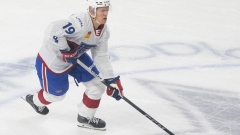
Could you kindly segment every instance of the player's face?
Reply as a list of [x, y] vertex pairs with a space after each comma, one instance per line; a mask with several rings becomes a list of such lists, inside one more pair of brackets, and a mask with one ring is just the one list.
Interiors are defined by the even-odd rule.
[[104, 24], [107, 22], [107, 18], [109, 10], [109, 7], [99, 7], [98, 9], [97, 7], [96, 15], [96, 19], [97, 19], [99, 23]]

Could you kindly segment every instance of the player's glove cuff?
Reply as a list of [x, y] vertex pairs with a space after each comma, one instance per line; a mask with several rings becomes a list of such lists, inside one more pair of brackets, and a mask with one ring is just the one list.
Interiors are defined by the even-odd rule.
[[104, 81], [103, 81], [107, 86], [106, 92], [108, 96], [110, 96], [116, 99], [116, 100], [120, 100], [122, 98], [123, 94], [123, 90], [120, 79], [119, 80], [120, 76], [116, 76], [118, 77], [108, 79], [104, 79]]

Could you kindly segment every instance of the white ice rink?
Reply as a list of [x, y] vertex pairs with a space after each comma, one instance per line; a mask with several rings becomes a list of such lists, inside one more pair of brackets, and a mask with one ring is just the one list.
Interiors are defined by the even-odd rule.
[[[110, 44], [109, 49], [113, 66], [115, 70], [115, 75], [120, 75], [126, 97], [171, 131], [177, 135], [240, 135], [240, 92], [239, 88], [240, 74], [240, 0], [112, 0], [113, 7], [108, 19], [111, 32]], [[0, 67], [0, 135], [166, 135], [168, 134], [123, 100], [117, 102], [112, 98], [104, 94], [100, 107], [95, 115], [106, 121], [107, 125], [107, 131], [96, 131], [77, 127], [77, 104], [81, 101], [84, 88], [81, 83], [78, 88], [71, 77], [69, 79], [71, 84], [66, 98], [62, 101], [49, 105], [50, 113], [44, 117], [38, 114], [24, 101], [20, 97], [27, 94], [37, 92], [40, 88], [34, 65], [36, 55], [42, 44], [44, 30], [50, 22], [60, 19], [68, 18], [71, 14], [85, 9], [83, 0], [0, 0], [0, 44], [1, 48]]]

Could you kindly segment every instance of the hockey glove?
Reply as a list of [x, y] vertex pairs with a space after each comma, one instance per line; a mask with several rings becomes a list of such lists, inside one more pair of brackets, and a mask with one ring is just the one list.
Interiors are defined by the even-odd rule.
[[119, 77], [120, 79], [120, 76], [116, 76], [118, 77], [108, 79], [104, 79], [103, 82], [103, 84], [104, 82], [107, 86], [106, 92], [108, 96], [111, 96], [117, 100], [120, 100], [123, 96], [123, 90]]
[[70, 43], [69, 45], [70, 49], [69, 51], [61, 50], [60, 50], [62, 54], [62, 60], [65, 62], [72, 64], [76, 64], [77, 63], [78, 55], [79, 51], [78, 53], [78, 48], [79, 46], [78, 45], [74, 43]]

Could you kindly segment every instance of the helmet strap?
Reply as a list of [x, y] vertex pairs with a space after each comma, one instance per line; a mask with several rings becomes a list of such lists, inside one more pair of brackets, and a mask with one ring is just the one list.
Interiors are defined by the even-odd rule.
[[102, 24], [98, 22], [96, 18], [93, 18], [99, 26], [100, 25]]
[[89, 12], [90, 16], [92, 17], [95, 22], [99, 25], [101, 25], [101, 22], [100, 24], [98, 20], [97, 22], [96, 16], [96, 12], [97, 8], [92, 8], [93, 13], [94, 11], [94, 16], [90, 13], [90, 9]]

